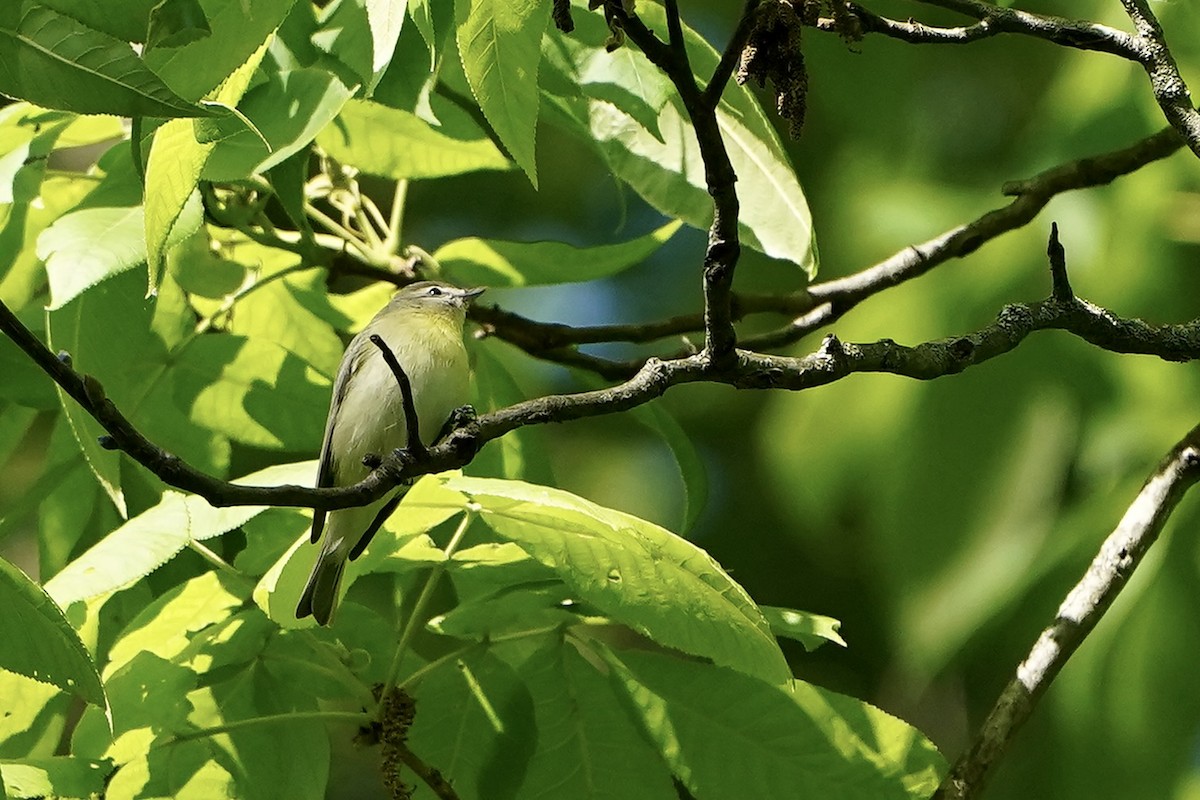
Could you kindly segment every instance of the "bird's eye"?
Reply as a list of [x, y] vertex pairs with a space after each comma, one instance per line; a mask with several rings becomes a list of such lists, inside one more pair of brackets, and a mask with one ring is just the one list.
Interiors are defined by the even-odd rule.
[[434, 286], [429, 288], [427, 292], [427, 296], [439, 296], [443, 294], [442, 290], [438, 287]]

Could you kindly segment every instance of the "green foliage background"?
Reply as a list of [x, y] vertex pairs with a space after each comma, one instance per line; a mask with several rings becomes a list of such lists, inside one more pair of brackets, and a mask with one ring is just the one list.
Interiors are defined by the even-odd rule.
[[[1195, 422], [1196, 368], [1100, 351], [1065, 334], [1043, 333], [1001, 359], [933, 383], [860, 375], [804, 394], [739, 392], [707, 385], [682, 386], [644, 412], [530, 431], [520, 452], [498, 441], [481, 455], [481, 469], [553, 484], [599, 503], [689, 533], [761, 604], [811, 610], [838, 618], [848, 647], [808, 651], [788, 640], [782, 646], [797, 677], [869, 701], [914, 724], [952, 758], [963, 748], [995, 696], [1159, 457]], [[1163, 126], [1141, 70], [1120, 60], [1006, 36], [964, 47], [917, 47], [870, 37], [851, 47], [832, 36], [805, 31], [812, 86], [805, 134], [787, 147], [812, 211], [822, 280], [852, 272], [1006, 203], [998, 187], [1058, 163], [1125, 145]], [[989, 798], [1200, 797], [1200, 699], [1194, 691], [1200, 560], [1195, 499], [1181, 505], [1163, 539], [1106, 619], [1060, 676], [1001, 767]], [[65, 316], [53, 344], [123, 375], [114, 397], [124, 409], [171, 407], [156, 392], [193, 398], [198, 418], [149, 417], [145, 433], [201, 466], [235, 475], [314, 454], [323, 420], [323, 394], [340, 351], [336, 336], [279, 340], [290, 325], [361, 323], [381, 294], [332, 303], [303, 275], [250, 298], [221, 344], [191, 343], [172, 314], [171, 280], [164, 283], [157, 310], [125, 306], [105, 315], [106, 328], [88, 330], [84, 313]], [[1196, 317], [1199, 180], [1189, 155], [1183, 152], [1102, 188], [1057, 197], [1033, 224], [864, 304], [832, 329], [844, 340], [919, 342], [985, 326], [1003, 304], [1048, 294], [1044, 249], [1050, 219], [1060, 223], [1076, 292], [1119, 313], [1164, 323]], [[414, 180], [407, 196], [405, 238], [431, 251], [456, 238], [555, 239], [581, 246], [632, 240], [663, 225], [663, 217], [613, 180], [592, 148], [542, 120], [535, 151], [512, 153], [538, 187], [516, 170]], [[4, 342], [0, 459], [0, 543], [5, 555], [46, 581], [119, 521], [114, 505], [80, 460], [49, 383]], [[587, 284], [493, 290], [488, 300], [533, 317], [576, 324], [654, 319], [699, 308], [703, 232], [685, 226], [640, 266]], [[595, 386], [594, 380], [526, 358], [500, 341], [480, 344], [479, 380], [515, 381], [522, 397]], [[123, 595], [120, 612], [92, 634], [103, 642], [147, 606], [177, 597], [171, 587], [204, 566], [190, 551]], [[1200, 10], [1179, 2], [1157, 8], [1185, 75], [1200, 67]], [[248, 545], [235, 566], [271, 564], [271, 548], [296, 537], [304, 524], [296, 512], [272, 512], [276, 524], [244, 523]], [[747, 250], [738, 270], [738, 289], [783, 292], [803, 285], [798, 267]], [[160, 488], [114, 457], [105, 466], [134, 514], [158, 504]], [[735, 21], [733, 3], [683, 2], [685, 19], [712, 42], [722, 42]], [[213, 697], [213, 704], [269, 704], [280, 683], [317, 678], [287, 671], [304, 659], [281, 651], [282, 672], [246, 677], [262, 694]], [[185, 685], [177, 652], [160, 649], [111, 668]], [[205, 395], [213, 363], [235, 384], [251, 383], [245, 418], [227, 419], [222, 397]], [[87, 291], [75, 304], [111, 305], [135, 296], [145, 273], [135, 270]], [[379, 788], [350, 778], [367, 756], [336, 749], [330, 783], [348, 794]], [[1117, 4], [1090, 0], [1035, 9], [1125, 25]], [[535, 653], [522, 669], [569, 677], [580, 665]], [[505, 664], [480, 656], [472, 667], [502, 690], [515, 680]], [[294, 408], [315, 409], [310, 419], [271, 415], [282, 388]], [[246, 593], [221, 583], [206, 602], [235, 606]], [[319, 727], [296, 734], [319, 769]], [[98, 715], [91, 711], [76, 741], [99, 741]], [[900, 17], [927, 11], [894, 1], [876, 9]], [[346, 87], [314, 80], [310, 92], [335, 99]], [[654, 766], [632, 765], [650, 786], [666, 779]], [[280, 268], [252, 245], [238, 256]], [[249, 159], [261, 158], [254, 136], [241, 132]], [[29, 751], [54, 749], [50, 739], [16, 743]], [[368, 193], [385, 197], [388, 184], [363, 178]], [[288, 308], [298, 319], [272, 320], [269, 308]], [[289, 376], [280, 385], [254, 384], [263, 374]], [[167, 363], [192, 379], [162, 380]], [[644, 656], [644, 680], [656, 674], [655, 656]], [[625, 354], [645, 349], [605, 346], [596, 352]], [[495, 158], [477, 145], [462, 158]], [[0, 284], [6, 301], [25, 287]], [[377, 634], [364, 617], [354, 635]], [[214, 167], [234, 171], [237, 153]], [[955, 21], [930, 9], [926, 21]], [[78, 200], [66, 190], [58, 212]], [[110, 197], [129, 190], [114, 180]], [[41, 331], [40, 313], [25, 321]]]

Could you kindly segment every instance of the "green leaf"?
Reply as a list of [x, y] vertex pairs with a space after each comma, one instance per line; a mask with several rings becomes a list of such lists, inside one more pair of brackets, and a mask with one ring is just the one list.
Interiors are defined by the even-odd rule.
[[59, 608], [45, 591], [9, 562], [0, 558], [0, 607], [6, 610], [0, 619], [0, 668], [56, 686], [102, 708], [107, 708], [107, 703], [97, 670], [83, 644]]
[[660, 758], [646, 743], [635, 723], [623, 710], [611, 682], [601, 675], [572, 647], [557, 639], [553, 646], [541, 648], [516, 668], [528, 687], [534, 702], [539, 746], [533, 755], [519, 796], [523, 798], [570, 798], [574, 800], [659, 800], [676, 796], [670, 774]]
[[846, 643], [839, 633], [840, 621], [830, 617], [792, 609], [769, 606], [759, 606], [776, 636], [791, 638], [802, 643], [807, 651], [812, 652], [825, 643], [830, 641], [846, 648]]
[[375, 76], [381, 76], [391, 59], [401, 32], [406, 12], [407, 0], [365, 0], [366, 10], [371, 32], [373, 45], [372, 70]]
[[934, 747], [912, 727], [859, 701], [825, 692], [798, 681], [781, 688], [735, 671], [652, 653], [627, 650], [616, 654], [604, 651], [612, 676], [628, 707], [675, 774], [698, 800], [731, 797], [812, 797], [827, 800], [924, 800], [936, 789], [946, 764]]
[[[466, 468], [468, 473], [476, 476], [521, 479], [536, 483], [554, 484], [546, 432], [541, 426], [525, 426], [489, 443]], [[473, 362], [472, 403], [478, 411], [492, 411], [512, 405], [528, 398], [530, 394], [519, 386], [513, 376], [516, 367], [511, 366], [514, 361], [521, 362], [527, 357], [512, 345], [494, 337], [489, 337], [476, 342], [472, 350]]]
[[608, 616], [665, 645], [727, 665], [774, 683], [786, 681], [791, 674], [765, 619], [747, 594], [701, 549], [650, 522], [596, 505], [564, 491], [517, 482], [455, 476], [446, 480], [447, 487], [465, 494], [480, 506], [481, 519], [499, 535], [518, 544], [540, 562], [552, 568], [583, 599]]
[[158, 47], [175, 47], [185, 45], [212, 35], [212, 30], [202, 7], [198, 0], [164, 0], [152, 8], [150, 15], [146, 37], [146, 49], [151, 50]]
[[[45, 262], [51, 290], [50, 310], [58, 309], [97, 283], [146, 261], [144, 231], [145, 217], [143, 207], [104, 207], [88, 208], [71, 212], [59, 218], [37, 238], [37, 256]], [[198, 194], [191, 194], [164, 244], [169, 249], [185, 236], [198, 229], [203, 219], [203, 209]]]
[[176, 397], [187, 402], [186, 412], [195, 423], [251, 446], [298, 451], [316, 451], [319, 447], [329, 400], [329, 377], [272, 342], [229, 334], [199, 336], [179, 355], [174, 374]]
[[[336, 374], [344, 348], [341, 340], [330, 325], [312, 312], [296, 296], [305, 289], [287, 279], [266, 283], [241, 299], [229, 326], [230, 332], [261, 341], [273, 342], [308, 363], [319, 373], [327, 376]], [[323, 275], [309, 276], [313, 283], [323, 283]]]
[[162, 46], [147, 50], [142, 58], [179, 95], [192, 100], [211, 99], [233, 108], [244, 91], [250, 74], [244, 74], [247, 62], [259, 63], [260, 51], [287, 15], [296, 0], [202, 0], [202, 5], [212, 34], [177, 47]]
[[[173, 281], [166, 281], [156, 301], [144, 298], [144, 278], [136, 272], [127, 272], [108, 279], [64, 306], [45, 315], [52, 348], [69, 352], [78, 371], [96, 376], [104, 385], [107, 394], [150, 439], [187, 460], [217, 472], [227, 466], [228, 449], [210, 433], [187, 423], [176, 406], [173, 381], [167, 367], [173, 351], [196, 322]], [[119, 452], [102, 449], [95, 439], [105, 431], [72, 399], [59, 391], [60, 401], [90, 468], [123, 515], [125, 509], [121, 484]], [[121, 342], [121, 347], [113, 347], [111, 342]]]
[[449, 611], [430, 620], [427, 626], [434, 632], [458, 638], [484, 640], [498, 635], [516, 633], [557, 626], [565, 627], [577, 621], [579, 617], [564, 605], [570, 600], [570, 593], [560, 582], [554, 581], [553, 585], [525, 588], [516, 587], [474, 601], [462, 602]]
[[[55, 687], [0, 669], [0, 696], [5, 698], [4, 713], [0, 714], [0, 756], [13, 758], [50, 757], [57, 752], [74, 698]], [[87, 707], [97, 711], [96, 717], [101, 727], [107, 735], [108, 724], [102, 712], [88, 705]]]
[[474, 237], [447, 242], [434, 253], [434, 257], [449, 280], [465, 286], [482, 285], [497, 287], [582, 282], [616, 274], [641, 263], [674, 235], [681, 223], [673, 221], [644, 236], [626, 242], [582, 248], [559, 242], [515, 242], [483, 239]]
[[550, 18], [550, 5], [539, 0], [456, 0], [457, 42], [465, 74], [480, 107], [501, 141], [536, 188], [535, 134], [539, 100], [537, 76], [541, 56], [540, 43]]
[[475, 652], [424, 677], [414, 691], [419, 711], [410, 732], [410, 747], [428, 763], [435, 764], [443, 774], [452, 778], [455, 789], [463, 798], [517, 798], [519, 788], [539, 734], [535, 725], [533, 705], [527, 688], [512, 668], [491, 652]]
[[[149, 270], [149, 289], [152, 294], [158, 286], [164, 253], [172, 234], [180, 239], [193, 232], [184, 229], [180, 222], [184, 209], [194, 195], [203, 168], [216, 144], [209, 134], [209, 129], [188, 120], [170, 120], [155, 131], [146, 167], [145, 192], [146, 223], [145, 228], [146, 253]], [[269, 39], [251, 53], [246, 61], [236, 68], [212, 94], [211, 102], [232, 109], [241, 98], [266, 50]], [[194, 46], [186, 46], [173, 52], [188, 51]]]
[[463, 136], [432, 126], [413, 113], [364, 100], [349, 100], [335, 121], [317, 136], [317, 143], [334, 158], [369, 174], [400, 179], [434, 178], [482, 170], [508, 170], [512, 165], [490, 140], [476, 131]]
[[205, 179], [215, 181], [233, 181], [271, 169], [309, 145], [317, 135], [338, 113], [354, 91], [327, 70], [313, 67], [272, 73], [267, 80], [248, 91], [238, 108], [253, 124], [257, 132], [244, 127], [237, 133], [220, 141], [204, 165], [203, 174]]
[[17, 799], [49, 797], [89, 797], [103, 795], [107, 780], [113, 769], [112, 762], [63, 756], [50, 758], [36, 758], [0, 761], [0, 777], [4, 778], [1, 785], [9, 798]]
[[[160, 567], [194, 541], [202, 541], [225, 533], [244, 524], [267, 509], [259, 506], [212, 507], [201, 497], [167, 491], [160, 502], [122, 525], [73, 561], [46, 584], [46, 592], [64, 607], [79, 600], [89, 599], [127, 587]], [[242, 478], [237, 482], [251, 485], [312, 484], [315, 467], [311, 461], [274, 466]]]
[[[173, 661], [183, 661], [181, 657], [189, 651], [197, 634], [225, 621], [242, 607], [249, 592], [249, 584], [227, 574], [208, 572], [177, 585], [143, 609], [126, 627], [110, 651], [105, 674], [109, 684], [119, 671], [135, 663], [139, 656], [146, 654]], [[120, 728], [123, 697], [113, 694], [114, 718]]]
[[681, 531], [685, 533], [692, 530], [704, 509], [708, 496], [708, 478], [706, 468], [692, 440], [679, 424], [673, 415], [665, 409], [660, 399], [630, 409], [630, 415], [659, 436], [671, 451], [678, 469], [684, 496]]
[[[597, 142], [609, 168], [656, 209], [704, 230], [712, 221], [712, 205], [696, 138], [678, 95], [671, 90], [663, 103], [663, 75], [639, 52], [627, 47], [619, 58], [609, 58], [603, 47], [609, 31], [597, 14], [576, 14], [577, 30], [568, 37], [553, 31], [548, 38], [548, 63], [571, 61], [557, 76], [563, 86], [547, 85], [548, 96], [564, 114], [547, 117], [588, 142]], [[811, 216], [803, 192], [772, 125], [748, 88], [731, 82], [717, 108], [718, 122], [737, 177], [740, 202], [739, 230], [744, 243], [768, 255], [792, 261], [812, 276], [817, 271]], [[693, 68], [698, 75], [711, 75], [720, 56], [700, 35], [685, 25], [683, 30]], [[651, 3], [638, 12], [656, 31], [665, 31], [662, 8]], [[655, 123], [649, 125], [648, 114], [657, 108]], [[583, 42], [584, 48], [567, 41]]]
[[0, 92], [39, 104], [89, 114], [114, 114], [124, 116], [189, 117], [209, 116], [213, 113], [180, 97], [136, 55], [128, 43], [91, 28], [79, 21], [31, 0], [6, 4], [0, 10]]
[[72, 212], [58, 219], [37, 238], [37, 256], [45, 262], [51, 290], [50, 310], [60, 308], [84, 290], [113, 274], [129, 269], [145, 260], [144, 213], [141, 207], [126, 208], [95, 208]]
[[94, 29], [105, 32], [125, 42], [141, 42], [145, 38], [152, 9], [161, 0], [121, 0], [118, 12], [114, 14], [114, 8], [110, 0], [37, 0], [38, 4], [55, 10], [62, 14], [73, 18]]

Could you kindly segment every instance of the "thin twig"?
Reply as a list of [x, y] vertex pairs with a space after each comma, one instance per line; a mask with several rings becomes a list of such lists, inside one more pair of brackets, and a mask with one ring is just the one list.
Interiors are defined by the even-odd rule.
[[736, 28], [728, 43], [710, 80], [703, 92], [703, 98], [706, 105], [715, 108], [741, 58], [743, 50], [754, 28], [756, 11], [762, 0], [747, 0]]
[[1200, 425], [1185, 435], [1151, 475], [1113, 532], [1108, 536], [1084, 576], [1067, 595], [1051, 624], [1045, 628], [990, 712], [971, 748], [959, 759], [934, 796], [934, 800], [969, 800], [978, 796], [996, 764], [1061, 669], [1107, 611], [1159, 535], [1168, 518], [1185, 492], [1200, 479]]
[[385, 698], [390, 697], [395, 688], [401, 665], [417, 629], [425, 624], [424, 613], [437, 585], [447, 568], [447, 565], [459, 546], [475, 515], [474, 511], [468, 508], [443, 552], [444, 558], [432, 567], [423, 587], [414, 604], [396, 647], [395, 653], [384, 682], [381, 697]]
[[395, 378], [401, 393], [403, 410], [406, 426], [406, 448], [411, 456], [419, 460], [427, 457], [427, 449], [420, 438], [419, 423], [411, 382], [407, 374], [390, 348], [379, 334], [371, 334], [368, 339], [380, 350], [382, 356], [392, 372]]
[[732, 363], [737, 342], [732, 313], [732, 283], [741, 248], [737, 226], [740, 206], [735, 184], [737, 179], [719, 126], [715, 105], [704, 101], [686, 58], [657, 38], [635, 13], [628, 12], [617, 2], [614, 11], [627, 35], [674, 84], [691, 122], [704, 168], [708, 192], [713, 199], [713, 217], [703, 264], [704, 318], [704, 359], [719, 367], [727, 367]]

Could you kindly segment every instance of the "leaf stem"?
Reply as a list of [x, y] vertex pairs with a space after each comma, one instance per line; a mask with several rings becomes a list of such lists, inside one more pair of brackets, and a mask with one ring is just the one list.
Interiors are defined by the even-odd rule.
[[340, 721], [364, 724], [372, 722], [372, 716], [365, 712], [327, 711], [311, 711], [307, 712], [297, 712], [249, 718], [211, 727], [176, 734], [170, 739], [163, 742], [164, 746], [183, 741], [193, 740], [270, 724], [309, 721]]
[[396, 184], [388, 220], [385, 228], [387, 234], [383, 244], [389, 254], [394, 254], [398, 252], [402, 239], [402, 229], [407, 191], [409, 183], [407, 179], [399, 179]]
[[485, 641], [477, 641], [446, 654], [419, 668], [399, 682], [396, 686], [397, 690], [407, 689], [419, 682], [423, 677], [448, 663], [458, 660], [474, 650], [484, 647], [488, 643]]
[[421, 623], [421, 619], [436, 586], [474, 517], [474, 512], [469, 507], [444, 550], [445, 560], [434, 565], [415, 603], [406, 625], [403, 630], [384, 684], [384, 689], [380, 696], [386, 699], [395, 687], [401, 663], [411, 641]]

